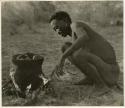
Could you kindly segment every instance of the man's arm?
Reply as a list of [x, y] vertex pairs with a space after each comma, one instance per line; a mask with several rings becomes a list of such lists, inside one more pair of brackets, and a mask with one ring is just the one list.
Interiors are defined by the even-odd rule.
[[84, 27], [80, 27], [82, 26], [78, 24], [74, 24], [72, 27], [73, 32], [75, 32], [77, 36], [77, 38], [73, 44], [66, 50], [62, 56], [64, 58], [66, 58], [76, 51], [84, 45], [85, 43], [89, 38], [86, 32], [83, 28]]

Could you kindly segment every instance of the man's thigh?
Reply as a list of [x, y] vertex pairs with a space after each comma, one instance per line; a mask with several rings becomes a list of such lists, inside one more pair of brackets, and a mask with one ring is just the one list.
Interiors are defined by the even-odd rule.
[[76, 65], [80, 65], [78, 66], [82, 68], [86, 68], [86, 67], [88, 63], [92, 64], [96, 68], [98, 73], [99, 73], [100, 77], [108, 83], [115, 83], [118, 78], [118, 74], [117, 73], [118, 69], [116, 65], [113, 65], [105, 63], [101, 58], [91, 53], [86, 50], [81, 49], [79, 50], [72, 55], [72, 59], [78, 64]]
[[[100, 75], [106, 82], [114, 84], [112, 83], [115, 83], [118, 79], [119, 69], [118, 65], [111, 65], [106, 63], [99, 57], [91, 53], [87, 50], [80, 49], [78, 50], [69, 57], [69, 60], [75, 65], [84, 73], [86, 74], [88, 73], [85, 73], [87, 64], [89, 63], [93, 65], [97, 70], [97, 71]], [[65, 50], [63, 51], [67, 50], [67, 48], [71, 46], [71, 44], [69, 41], [68, 43], [70, 43], [70, 44], [65, 43], [62, 48]]]

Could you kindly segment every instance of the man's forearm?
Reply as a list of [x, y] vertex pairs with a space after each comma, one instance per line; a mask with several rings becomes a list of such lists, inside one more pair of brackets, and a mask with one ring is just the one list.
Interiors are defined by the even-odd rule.
[[82, 47], [84, 43], [84, 37], [81, 37], [77, 39], [68, 49], [64, 52], [63, 57], [66, 58], [71, 55], [76, 51]]

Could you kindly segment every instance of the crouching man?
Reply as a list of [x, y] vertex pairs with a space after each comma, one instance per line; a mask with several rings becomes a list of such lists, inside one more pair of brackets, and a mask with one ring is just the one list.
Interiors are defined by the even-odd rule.
[[60, 36], [65, 37], [70, 36], [72, 39], [72, 43], [69, 42], [65, 43], [63, 47], [62, 48], [63, 54], [61, 58], [60, 57], [60, 62], [59, 64], [61, 68], [64, 64], [66, 58], [68, 58], [75, 66], [81, 70], [81, 72], [85, 74], [86, 76], [86, 78], [75, 84], [92, 84], [94, 83], [100, 85], [112, 86], [116, 84], [118, 80], [119, 74], [119, 67], [117, 62], [116, 61], [116, 56], [114, 51], [113, 48], [110, 43], [86, 24], [86, 23], [78, 21], [79, 22], [72, 23], [70, 16], [69, 17], [68, 13], [61, 11], [55, 13], [51, 16], [50, 23], [51, 25], [53, 30], [59, 34]]

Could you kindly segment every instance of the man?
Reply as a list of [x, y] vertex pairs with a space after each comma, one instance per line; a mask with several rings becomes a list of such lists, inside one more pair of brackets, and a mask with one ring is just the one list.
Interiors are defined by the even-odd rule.
[[86, 75], [86, 78], [76, 84], [94, 84], [92, 83], [103, 85], [103, 84], [106, 85], [111, 86], [116, 84], [118, 80], [119, 74], [119, 67], [116, 61], [116, 58], [115, 53], [112, 47], [108, 41], [104, 39], [101, 35], [96, 32], [86, 24], [83, 22], [78, 22], [72, 23], [70, 16], [66, 12], [62, 11], [58, 11], [60, 12], [57, 12], [51, 16], [50, 23], [55, 32], [57, 32], [60, 36], [65, 37], [70, 36], [72, 39], [72, 43], [66, 42], [64, 46], [62, 48], [63, 54], [60, 61], [60, 66], [63, 66], [66, 58], [67, 58], [78, 68]]

